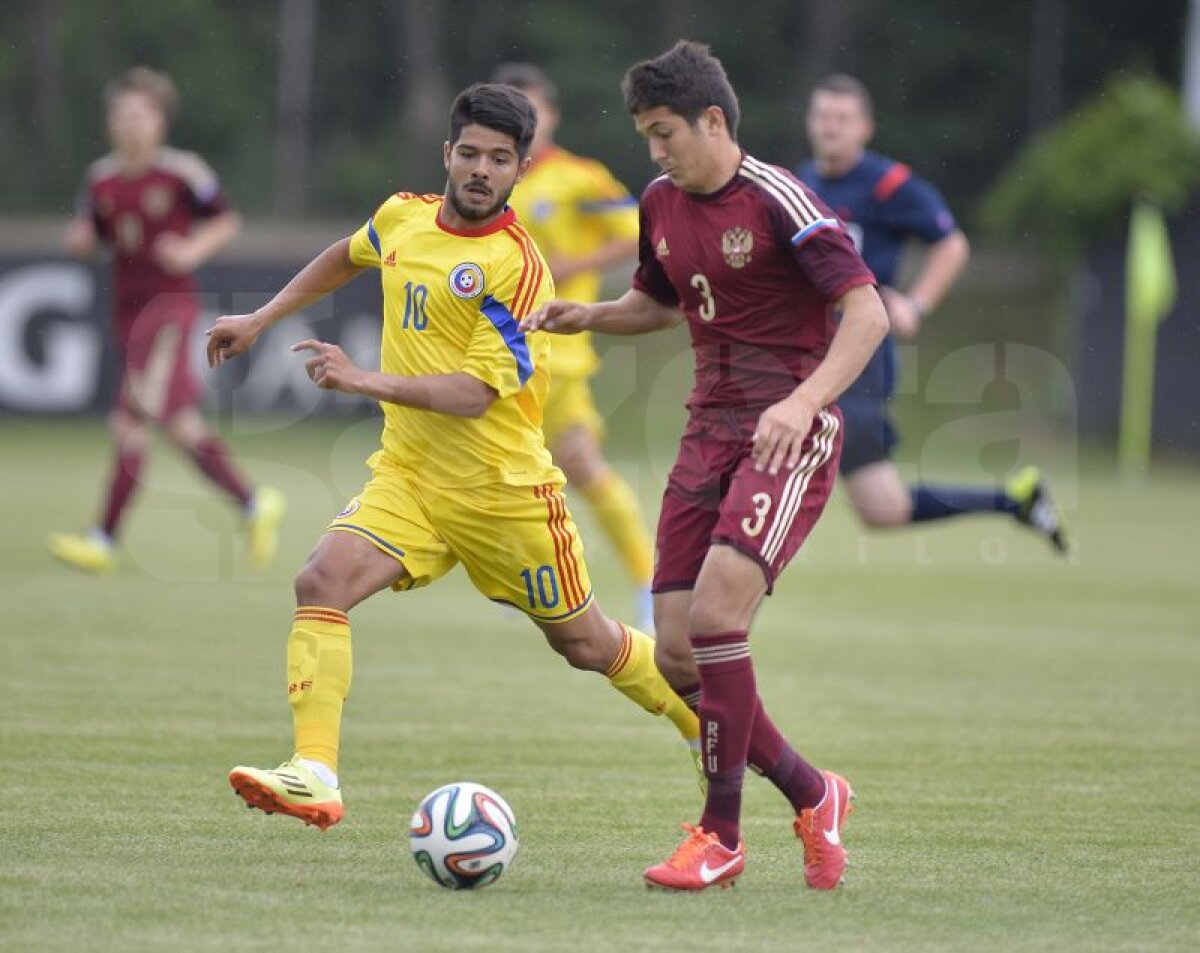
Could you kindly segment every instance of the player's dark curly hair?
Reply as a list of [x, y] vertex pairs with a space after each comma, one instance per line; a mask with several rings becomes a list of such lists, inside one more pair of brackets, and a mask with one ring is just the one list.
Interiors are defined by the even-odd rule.
[[668, 51], [654, 58], [636, 64], [628, 70], [622, 82], [622, 90], [627, 110], [634, 114], [657, 107], [665, 107], [684, 118], [690, 124], [695, 125], [703, 111], [713, 105], [722, 109], [730, 136], [736, 141], [740, 112], [737, 97], [719, 59], [712, 55], [708, 46], [691, 41], [680, 40]]
[[536, 112], [528, 97], [512, 86], [488, 83], [477, 83], [467, 88], [455, 99], [450, 112], [449, 140], [452, 145], [457, 142], [465, 125], [476, 124], [510, 136], [514, 141], [519, 158], [525, 159], [536, 128]]

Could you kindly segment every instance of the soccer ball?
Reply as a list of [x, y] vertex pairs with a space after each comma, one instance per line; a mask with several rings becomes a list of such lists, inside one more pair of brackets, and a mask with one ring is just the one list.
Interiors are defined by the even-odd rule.
[[519, 845], [515, 817], [510, 807], [498, 794], [484, 786], [469, 782], [457, 782], [439, 787], [424, 798], [413, 815], [410, 825], [410, 846], [415, 861], [422, 871], [438, 885], [450, 889], [475, 889], [495, 882], [511, 864]]

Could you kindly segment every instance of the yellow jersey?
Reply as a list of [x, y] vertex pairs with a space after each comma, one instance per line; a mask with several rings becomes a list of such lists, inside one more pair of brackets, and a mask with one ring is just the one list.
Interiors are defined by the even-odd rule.
[[[510, 204], [539, 247], [551, 258], [589, 255], [616, 238], [638, 239], [639, 219], [636, 200], [602, 163], [575, 155], [556, 146], [539, 155], [513, 193]], [[553, 376], [586, 377], [595, 372], [599, 363], [588, 334], [555, 336], [549, 365]], [[560, 285], [557, 292], [562, 298], [589, 303], [598, 299], [603, 274], [595, 270], [576, 274]]]
[[547, 358], [550, 343], [544, 333], [526, 335], [518, 329], [518, 321], [553, 296], [553, 282], [541, 254], [510, 208], [489, 226], [467, 230], [451, 229], [439, 220], [443, 196], [400, 193], [388, 198], [350, 240], [349, 258], [354, 265], [380, 269], [384, 303], [380, 370], [391, 375], [412, 376], [464, 373], [483, 381], [499, 395], [481, 418], [467, 418], [381, 402], [385, 420], [382, 436], [383, 460], [439, 487], [464, 487], [490, 484], [535, 485], [563, 480], [545, 447], [541, 424], [549, 377]]

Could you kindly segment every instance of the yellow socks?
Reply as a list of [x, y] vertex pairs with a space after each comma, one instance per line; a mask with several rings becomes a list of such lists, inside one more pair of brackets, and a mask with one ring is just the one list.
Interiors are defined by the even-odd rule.
[[683, 738], [690, 743], [698, 740], [700, 731], [698, 718], [666, 682], [654, 663], [654, 642], [650, 637], [639, 631], [619, 623], [622, 633], [622, 643], [613, 663], [605, 674], [614, 688], [653, 715], [665, 715], [673, 722]]
[[637, 499], [631, 487], [616, 471], [609, 470], [605, 475], [578, 489], [588, 502], [595, 517], [619, 554], [634, 584], [643, 587], [649, 585], [653, 574], [653, 545], [644, 524]]
[[350, 687], [352, 668], [349, 620], [344, 612], [328, 608], [306, 606], [297, 608], [288, 642], [287, 657], [288, 698], [293, 711], [295, 750], [301, 757], [322, 762], [336, 773], [337, 767], [342, 708]]

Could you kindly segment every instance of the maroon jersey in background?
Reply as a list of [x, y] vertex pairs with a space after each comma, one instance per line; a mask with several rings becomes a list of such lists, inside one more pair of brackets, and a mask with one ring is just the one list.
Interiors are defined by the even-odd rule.
[[115, 289], [114, 326], [119, 339], [126, 344], [132, 332], [134, 321], [146, 305], [162, 294], [194, 294], [196, 287], [191, 275], [171, 275], [158, 264], [153, 253], [154, 244], [164, 233], [188, 234], [195, 220], [215, 216], [228, 208], [215, 174], [197, 154], [163, 147], [150, 168], [131, 177], [122, 172], [114, 155], [100, 159], [89, 168], [81, 212], [92, 217], [101, 238], [113, 246], [115, 257]]
[[841, 224], [829, 209], [789, 172], [744, 155], [736, 176], [714, 194], [692, 194], [675, 187], [665, 175], [651, 182], [641, 198], [640, 263], [633, 286], [664, 304], [683, 308], [688, 321], [696, 363], [695, 383], [688, 408], [762, 408], [787, 397], [824, 357], [837, 326], [831, 305], [854, 287], [874, 283], [874, 277], [863, 262]]

